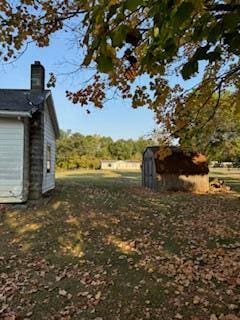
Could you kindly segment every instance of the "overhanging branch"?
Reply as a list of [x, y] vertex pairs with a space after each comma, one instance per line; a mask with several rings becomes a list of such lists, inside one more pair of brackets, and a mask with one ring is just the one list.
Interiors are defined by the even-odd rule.
[[212, 5], [208, 5], [206, 6], [209, 11], [222, 12], [227, 12], [240, 11], [240, 4], [216, 4]]

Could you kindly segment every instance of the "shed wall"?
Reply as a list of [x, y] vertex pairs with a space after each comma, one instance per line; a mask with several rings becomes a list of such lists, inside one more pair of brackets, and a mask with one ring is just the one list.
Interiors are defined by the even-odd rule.
[[144, 154], [143, 156], [142, 173], [142, 185], [145, 187], [152, 189], [156, 189], [156, 182], [157, 184], [156, 175], [156, 168], [155, 163], [154, 156], [152, 151], [147, 149]]
[[[154, 154], [150, 149], [146, 149], [143, 155], [142, 176], [142, 186], [158, 191], [182, 191], [201, 192], [205, 192], [209, 191], [209, 174], [194, 174], [186, 175], [165, 173], [161, 174], [157, 174], [156, 169]], [[178, 163], [176, 160], [176, 166]]]
[[[52, 122], [47, 104], [45, 105], [44, 116], [44, 147], [43, 168], [43, 173], [42, 192], [44, 193], [54, 188], [55, 186], [55, 173], [56, 151], [56, 139], [54, 130]], [[51, 157], [50, 166], [51, 164], [50, 172], [47, 172], [47, 159], [48, 147], [50, 147], [51, 152]]]
[[203, 175], [192, 175], [186, 176], [186, 175], [164, 174], [160, 174], [162, 175], [157, 175], [157, 191], [181, 191], [202, 192], [208, 192], [209, 190], [209, 177], [207, 174]]

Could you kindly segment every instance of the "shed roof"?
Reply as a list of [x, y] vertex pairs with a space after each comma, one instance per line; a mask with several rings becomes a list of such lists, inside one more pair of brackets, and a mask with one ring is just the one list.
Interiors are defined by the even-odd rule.
[[184, 150], [178, 147], [171, 147], [163, 148], [159, 146], [154, 146], [152, 147], [148, 147], [146, 150], [150, 149], [153, 153], [155, 161], [156, 169], [157, 174], [163, 174], [192, 175], [201, 174], [199, 175], [209, 174], [208, 162], [206, 156], [198, 152]]
[[0, 110], [3, 111], [8, 111], [31, 112], [31, 110], [47, 98], [50, 93], [50, 90], [44, 90], [42, 94], [41, 95], [32, 93], [31, 90], [23, 89], [0, 89]]

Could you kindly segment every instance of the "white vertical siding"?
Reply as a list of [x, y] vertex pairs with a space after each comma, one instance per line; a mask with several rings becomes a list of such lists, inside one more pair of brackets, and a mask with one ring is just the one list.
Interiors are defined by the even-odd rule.
[[[45, 104], [44, 113], [44, 156], [43, 171], [43, 175], [42, 192], [44, 193], [54, 188], [55, 186], [55, 172], [56, 150], [56, 139], [55, 135], [51, 118], [49, 112], [48, 106], [46, 105]], [[47, 149], [49, 145], [51, 148], [51, 168], [50, 172], [47, 172]]]
[[23, 193], [23, 175], [24, 141], [24, 125], [21, 121], [14, 119], [5, 119], [3, 117], [0, 121], [0, 203], [15, 202], [21, 202], [24, 200]]

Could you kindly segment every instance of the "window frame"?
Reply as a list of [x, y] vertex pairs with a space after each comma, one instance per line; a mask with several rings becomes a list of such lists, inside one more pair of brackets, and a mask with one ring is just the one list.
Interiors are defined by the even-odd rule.
[[51, 144], [48, 143], [47, 145], [46, 156], [46, 172], [47, 174], [51, 174], [52, 172], [52, 158], [51, 160], [52, 156], [51, 158], [52, 154], [52, 148]]

